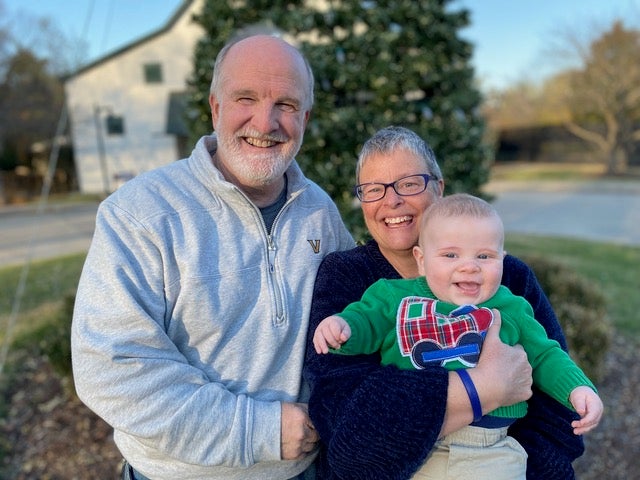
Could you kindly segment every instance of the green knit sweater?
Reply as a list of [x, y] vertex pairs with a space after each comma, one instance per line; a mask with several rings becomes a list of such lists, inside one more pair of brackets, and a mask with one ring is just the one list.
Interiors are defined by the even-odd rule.
[[[408, 297], [435, 298], [423, 276], [415, 279], [381, 279], [368, 288], [360, 301], [350, 304], [338, 315], [345, 319], [351, 328], [351, 338], [338, 349], [331, 352], [343, 354], [369, 354], [380, 350], [383, 365], [391, 364], [404, 369], [416, 369], [410, 355], [401, 351], [399, 336], [400, 325], [399, 304]], [[521, 344], [533, 369], [533, 381], [536, 386], [555, 399], [570, 408], [569, 393], [578, 386], [588, 386], [596, 390], [593, 384], [556, 341], [548, 338], [544, 329], [534, 318], [532, 308], [524, 298], [512, 294], [508, 288], [501, 286], [496, 294], [489, 300], [476, 306], [499, 310], [502, 318], [500, 337], [503, 342], [509, 345]], [[508, 418], [520, 418], [526, 414], [527, 402], [523, 402], [495, 410], [489, 415]], [[438, 314], [448, 315], [459, 306], [439, 301], [435, 304]], [[449, 369], [462, 368], [460, 362], [450, 362], [445, 365]]]

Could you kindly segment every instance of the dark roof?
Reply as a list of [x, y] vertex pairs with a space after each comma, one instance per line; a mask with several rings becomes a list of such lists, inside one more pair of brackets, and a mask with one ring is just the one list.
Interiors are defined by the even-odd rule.
[[183, 0], [182, 4], [177, 9], [165, 25], [157, 30], [112, 52], [107, 54], [69, 74], [63, 80], [68, 80], [116, 57], [127, 51], [135, 48], [142, 44], [147, 42], [169, 31], [187, 10], [194, 0]]

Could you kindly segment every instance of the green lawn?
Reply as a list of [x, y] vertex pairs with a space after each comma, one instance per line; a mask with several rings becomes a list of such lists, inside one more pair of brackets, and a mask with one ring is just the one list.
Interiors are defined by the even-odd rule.
[[[621, 332], [631, 337], [640, 338], [640, 297], [639, 291], [640, 248], [628, 247], [602, 243], [569, 239], [510, 234], [507, 239], [506, 249], [517, 256], [530, 255], [542, 255], [566, 265], [597, 285], [607, 298], [611, 321]], [[45, 324], [60, 311], [67, 295], [74, 294], [85, 255], [81, 254], [32, 264], [21, 303], [20, 313], [12, 337], [29, 332]], [[0, 290], [0, 340], [4, 338], [21, 272], [20, 266], [0, 270], [0, 283], [5, 287]]]
[[[12, 331], [12, 338], [36, 329], [47, 323], [58, 314], [63, 305], [66, 296], [74, 294], [86, 254], [71, 255], [50, 260], [32, 263], [29, 269], [24, 291], [20, 301], [20, 308], [16, 323]], [[0, 285], [4, 285], [0, 292], [0, 342], [4, 340], [15, 301], [22, 271], [22, 266], [0, 269]]]
[[491, 169], [491, 179], [497, 181], [503, 180], [514, 181], [535, 181], [558, 180], [590, 180], [602, 178], [605, 172], [604, 164], [592, 163], [573, 164], [569, 163], [522, 163], [518, 162], [508, 163], [506, 162], [494, 165]]
[[529, 255], [540, 255], [564, 264], [598, 286], [606, 297], [611, 320], [618, 330], [631, 337], [640, 338], [640, 290], [640, 247], [630, 247], [589, 241], [528, 235], [511, 234], [507, 237], [505, 249], [516, 256]]

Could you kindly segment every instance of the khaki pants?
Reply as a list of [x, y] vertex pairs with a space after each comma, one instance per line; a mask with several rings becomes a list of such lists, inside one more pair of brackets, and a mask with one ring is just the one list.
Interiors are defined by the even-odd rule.
[[508, 436], [506, 427], [502, 428], [492, 429], [468, 426], [445, 437], [436, 443], [433, 450], [425, 463], [412, 478], [418, 480], [452, 480], [457, 479], [472, 480], [525, 480], [527, 455], [523, 447], [513, 438]]

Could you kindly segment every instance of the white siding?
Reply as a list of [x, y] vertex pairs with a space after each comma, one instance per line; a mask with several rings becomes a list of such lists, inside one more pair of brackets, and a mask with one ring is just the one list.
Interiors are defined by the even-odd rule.
[[[65, 86], [72, 130], [72, 139], [80, 189], [83, 193], [101, 193], [114, 190], [122, 182], [116, 177], [129, 174], [134, 175], [177, 160], [177, 146], [174, 136], [165, 133], [169, 98], [171, 93], [186, 90], [186, 81], [192, 70], [194, 45], [202, 33], [200, 27], [191, 21], [192, 13], [200, 10], [204, 0], [193, 0], [171, 28], [122, 50], [116, 55], [96, 63], [68, 80]], [[107, 135], [106, 118], [110, 113], [124, 118], [124, 135]], [[144, 64], [160, 63], [162, 71], [162, 83], [145, 83]], [[104, 155], [100, 154], [100, 138], [104, 146]], [[96, 118], [100, 129], [96, 130]]]

